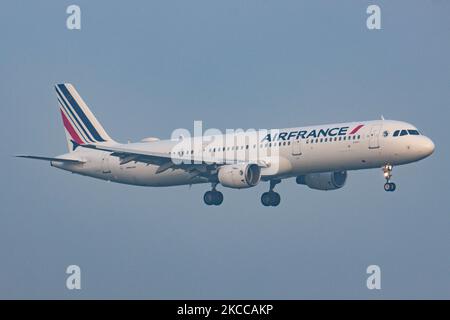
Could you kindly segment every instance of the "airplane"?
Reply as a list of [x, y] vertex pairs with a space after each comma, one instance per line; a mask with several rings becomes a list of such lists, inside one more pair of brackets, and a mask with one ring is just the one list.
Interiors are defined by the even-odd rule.
[[82, 175], [123, 184], [154, 187], [188, 185], [204, 183], [210, 183], [212, 188], [203, 195], [205, 205], [220, 205], [223, 201], [223, 194], [217, 190], [217, 186], [239, 189], [250, 188], [262, 182], [269, 182], [269, 191], [262, 193], [261, 202], [264, 206], [279, 206], [281, 197], [273, 188], [284, 179], [295, 178], [297, 183], [318, 190], [335, 190], [345, 186], [348, 171], [375, 168], [381, 168], [385, 179], [384, 190], [390, 192], [396, 190], [396, 184], [391, 181], [393, 167], [410, 163], [426, 158], [434, 152], [435, 146], [431, 139], [421, 134], [417, 128], [407, 122], [381, 119], [377, 120], [269, 130], [252, 130], [206, 136], [182, 137], [166, 140], [150, 137], [134, 143], [119, 143], [111, 138], [73, 86], [68, 83], [54, 85], [67, 141], [69, 152], [55, 157], [20, 155], [16, 157], [49, 161], [51, 166]]

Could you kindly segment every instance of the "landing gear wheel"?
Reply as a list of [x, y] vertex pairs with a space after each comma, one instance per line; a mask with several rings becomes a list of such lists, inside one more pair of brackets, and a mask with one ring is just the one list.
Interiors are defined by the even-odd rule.
[[387, 192], [389, 192], [391, 188], [390, 182], [389, 184], [388, 182], [384, 184], [384, 190]]
[[265, 206], [278, 206], [280, 203], [280, 195], [273, 190], [277, 184], [278, 184], [282, 181], [279, 179], [272, 179], [274, 180], [270, 180], [270, 184], [269, 191], [262, 194], [261, 199], [261, 203]]
[[383, 174], [386, 180], [386, 182], [384, 185], [384, 190], [387, 192], [392, 192], [396, 190], [396, 186], [395, 183], [390, 182], [392, 175], [393, 166], [388, 164], [387, 164], [381, 169], [383, 170]]
[[280, 202], [281, 199], [279, 194], [273, 191], [269, 191], [262, 194], [261, 199], [261, 203], [265, 206], [277, 206], [281, 203]]
[[394, 183], [390, 183], [391, 187], [390, 190], [392, 192], [396, 190], [396, 184]]
[[261, 199], [261, 203], [265, 206], [271, 206], [271, 197], [269, 192], [266, 192], [262, 194]]
[[396, 184], [391, 182], [386, 182], [384, 186], [384, 190], [388, 192], [392, 192], [396, 190]]
[[204, 198], [204, 203], [207, 205], [213, 205], [214, 201], [214, 193], [211, 191], [207, 191], [204, 195], [203, 200]]
[[214, 190], [210, 191], [208, 191], [205, 193], [203, 198], [206, 205], [215, 205], [217, 206], [222, 204], [224, 198], [222, 193], [218, 191]]
[[271, 192], [271, 205], [274, 206], [274, 207], [279, 205], [280, 203], [280, 199], [281, 201], [280, 195], [276, 192]]
[[215, 191], [214, 194], [214, 202], [213, 204], [217, 206], [221, 205], [223, 201], [224, 198], [222, 193], [218, 191]]

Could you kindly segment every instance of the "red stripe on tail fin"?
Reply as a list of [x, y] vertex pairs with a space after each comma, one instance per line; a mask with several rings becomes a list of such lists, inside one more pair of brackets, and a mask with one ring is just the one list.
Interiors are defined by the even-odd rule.
[[74, 141], [79, 144], [84, 144], [83, 140], [80, 139], [80, 138], [65, 115], [63, 111], [60, 109], [61, 114], [64, 126], [66, 130], [67, 130]]

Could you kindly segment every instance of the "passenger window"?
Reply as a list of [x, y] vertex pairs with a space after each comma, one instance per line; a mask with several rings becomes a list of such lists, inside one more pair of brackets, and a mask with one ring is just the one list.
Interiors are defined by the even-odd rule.
[[400, 135], [401, 136], [407, 135], [407, 133], [408, 135], [407, 130], [401, 130]]
[[393, 135], [395, 137], [397, 137], [399, 134], [400, 130], [396, 130]]
[[408, 130], [408, 133], [411, 135], [420, 135], [418, 131], [416, 130]]

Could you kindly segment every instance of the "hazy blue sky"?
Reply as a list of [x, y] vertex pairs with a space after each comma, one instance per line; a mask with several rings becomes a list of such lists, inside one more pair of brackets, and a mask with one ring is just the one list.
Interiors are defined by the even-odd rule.
[[[2, 1], [0, 16], [0, 49], [1, 146], [0, 298], [450, 298], [449, 122], [450, 118], [450, 2], [445, 0], [411, 1], [194, 1]], [[78, 176], [51, 168], [47, 163], [11, 158], [14, 153], [57, 155], [67, 151], [53, 83], [72, 82], [116, 141], [137, 140], [148, 136], [169, 137], [174, 128], [192, 128], [194, 120], [203, 120], [206, 128], [271, 128], [379, 118], [382, 113], [386, 118], [409, 121], [436, 142], [436, 153], [424, 161], [393, 169], [397, 192], [384, 193], [381, 170], [350, 172], [346, 187], [332, 192], [314, 191], [289, 180], [276, 187], [283, 199], [279, 208], [262, 208], [259, 197], [269, 187], [263, 183], [252, 189], [239, 191], [221, 188], [226, 199], [221, 207], [205, 207], [202, 198], [209, 185], [168, 188], [145, 188], [120, 185]], [[77, 263], [82, 269], [82, 290], [76, 292], [65, 289], [66, 266]], [[382, 8], [382, 31], [369, 31], [366, 27], [366, 7], [374, 2]], [[82, 7], [82, 31], [66, 30], [66, 6], [75, 3]], [[382, 291], [369, 291], [366, 287], [366, 266], [376, 264], [382, 268]]]

